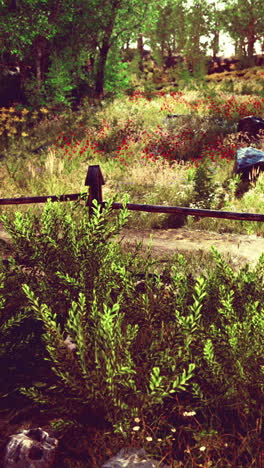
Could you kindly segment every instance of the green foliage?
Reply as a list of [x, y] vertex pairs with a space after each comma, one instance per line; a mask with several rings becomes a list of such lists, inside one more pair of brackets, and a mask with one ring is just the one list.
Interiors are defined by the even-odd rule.
[[[149, 396], [142, 394], [135, 382], [133, 375], [137, 373], [130, 350], [138, 332], [138, 324], [123, 323], [124, 315], [119, 311], [126, 301], [123, 295], [131, 293], [131, 284], [126, 278], [124, 267], [118, 263], [117, 249], [106, 242], [107, 238], [118, 230], [126, 220], [126, 211], [121, 211], [116, 227], [106, 226], [106, 217], [110, 212], [110, 203], [102, 214], [99, 206], [95, 203], [94, 216], [88, 221], [82, 220], [78, 228], [73, 218], [61, 206], [47, 202], [40, 222], [30, 216], [23, 217], [20, 213], [16, 213], [13, 222], [2, 216], [6, 228], [13, 237], [15, 247], [27, 265], [36, 265], [42, 272], [41, 279], [37, 284], [29, 274], [29, 282], [21, 286], [30, 304], [24, 310], [34, 315], [36, 320], [42, 322], [45, 330], [43, 337], [51, 364], [51, 368], [59, 381], [46, 394], [34, 387], [28, 389], [22, 388], [21, 392], [33, 399], [37, 403], [55, 409], [65, 416], [76, 416], [77, 421], [88, 404], [93, 408], [102, 407], [106, 418], [116, 428], [121, 424], [124, 429], [128, 424], [130, 403], [134, 399], [131, 416], [135, 415], [135, 408], [157, 403], [172, 391], [178, 391], [186, 386], [194, 368], [192, 365], [170, 384], [170, 379], [165, 380], [166, 387], [158, 397], [153, 389]], [[68, 333], [77, 345], [77, 355], [71, 354], [65, 345], [65, 333]], [[17, 314], [11, 326], [15, 327], [15, 321], [24, 319]], [[113, 299], [112, 292], [117, 289], [117, 297]], [[64, 391], [64, 400], [62, 405], [60, 395]], [[117, 288], [120, 281], [124, 288]]]
[[[67, 1], [63, 2], [63, 7], [58, 5], [54, 0], [45, 1], [31, 0], [27, 0], [21, 3], [13, 2], [12, 6], [7, 3], [2, 9], [0, 17], [0, 28], [5, 34], [4, 50], [21, 59], [31, 60], [30, 56], [34, 50], [35, 45], [38, 40], [43, 40], [52, 41], [54, 37], [60, 30], [60, 26], [59, 22], [54, 20], [58, 20], [56, 13], [60, 10], [60, 14], [64, 19], [64, 27], [66, 23], [67, 15], [63, 16], [62, 9], [68, 10], [69, 6]], [[52, 11], [53, 13], [53, 20], [49, 19]]]
[[106, 93], [114, 93], [118, 98], [122, 95], [126, 89], [130, 88], [131, 84], [131, 78], [128, 73], [129, 68], [129, 64], [121, 61], [121, 58], [119, 53], [115, 51], [110, 51], [107, 62], [106, 66], [105, 79], [105, 89]]
[[215, 183], [213, 179], [213, 174], [211, 169], [209, 166], [209, 161], [204, 159], [199, 164], [196, 170], [194, 178], [194, 203], [196, 207], [203, 208], [210, 208], [212, 200], [214, 196], [214, 191], [216, 187]]
[[164, 5], [159, 5], [158, 12], [158, 20], [152, 24], [148, 31], [151, 35], [151, 45], [157, 54], [161, 50], [164, 55], [168, 55], [169, 51], [175, 54], [175, 47], [177, 43], [177, 49], [181, 52], [184, 43], [186, 39], [186, 23], [187, 15], [185, 3], [181, 0], [167, 0]]
[[[143, 414], [147, 424], [153, 427], [159, 425], [160, 414], [165, 412], [168, 425], [176, 425], [175, 418], [182, 403], [210, 422], [209, 430], [223, 431], [231, 419], [239, 431], [242, 423], [245, 431], [251, 431], [259, 414], [264, 385], [263, 369], [264, 335], [263, 307], [264, 255], [253, 271], [247, 266], [236, 272], [225, 262], [217, 251], [213, 249], [215, 265], [195, 279], [182, 255], [176, 256], [169, 270], [149, 276], [150, 268], [156, 265], [148, 256], [146, 260], [138, 258], [139, 248], [132, 254], [122, 254], [119, 245], [111, 241], [127, 220], [128, 212], [124, 207], [113, 224], [112, 199], [106, 205], [104, 210], [94, 201], [94, 215], [88, 218], [87, 208], [76, 203], [70, 208], [60, 203], [47, 203], [40, 218], [16, 213], [13, 218], [1, 217], [6, 230], [12, 235], [16, 256], [7, 270], [2, 265], [0, 281], [1, 332], [5, 339], [0, 348], [0, 358], [5, 370], [0, 379], [9, 378], [8, 385], [2, 387], [2, 399], [19, 387], [21, 394], [28, 397], [47, 414], [60, 414], [60, 420], [54, 421], [54, 428], [62, 432], [88, 425], [92, 414], [110, 424], [114, 432], [128, 438], [131, 419]], [[20, 374], [16, 382], [11, 381], [10, 372], [18, 372], [18, 351], [28, 359], [33, 342], [35, 351], [34, 359], [40, 369], [31, 380]], [[145, 292], [137, 291], [134, 275], [145, 270]], [[12, 300], [14, 284], [16, 289], [16, 305]], [[26, 328], [26, 322], [30, 317], [31, 323]], [[14, 362], [8, 361], [10, 353]]]
[[[10, 396], [17, 395], [17, 389], [20, 385], [25, 384], [30, 381], [29, 374], [36, 376], [42, 372], [48, 372], [40, 364], [45, 353], [45, 348], [40, 344], [42, 330], [41, 324], [34, 321], [30, 312], [25, 311], [25, 299], [21, 293], [21, 282], [23, 275], [16, 268], [16, 261], [11, 262], [10, 272], [0, 263], [0, 327], [2, 340], [0, 346], [0, 362], [1, 368], [5, 370], [1, 373], [0, 382], [1, 389], [0, 394], [1, 399], [10, 398]], [[32, 355], [32, 349], [34, 349], [34, 354]], [[13, 294], [16, 290], [16, 295]]]
[[[77, 69], [80, 55], [86, 54], [88, 60], [94, 61], [94, 69], [88, 73], [89, 86], [101, 92], [104, 86], [106, 92], [117, 92], [129, 88], [130, 79], [127, 75], [126, 65], [116, 59], [116, 53], [127, 41], [135, 41], [139, 34], [143, 34], [151, 45], [155, 56], [172, 54], [185, 56], [191, 65], [199, 86], [205, 70], [203, 64], [208, 46], [213, 46], [214, 52], [219, 52], [219, 30], [224, 29], [232, 36], [243, 59], [250, 63], [255, 42], [262, 37], [261, 22], [262, 2], [258, 0], [249, 9], [241, 0], [236, 3], [228, 1], [225, 5], [219, 8], [214, 4], [208, 4], [206, 0], [187, 4], [181, 0], [165, 0], [158, 3], [153, 0], [121, 0], [117, 2], [95, 0], [91, 2], [80, 0], [76, 3], [70, 1], [58, 2], [51, 0], [45, 1], [27, 0], [23, 2], [3, 2], [1, 6], [0, 25], [3, 39], [1, 44], [3, 51], [29, 65], [35, 74], [37, 69], [42, 74], [46, 73], [45, 64], [51, 59], [47, 86], [40, 82], [35, 85], [33, 79], [28, 80], [25, 88], [27, 96], [33, 105], [44, 105], [51, 99], [60, 104], [69, 105], [69, 93], [78, 80], [72, 78], [76, 71], [67, 69], [74, 61]], [[183, 71], [179, 81], [179, 87], [191, 84], [187, 72]], [[247, 37], [247, 50], [243, 51], [243, 37]], [[201, 39], [204, 35], [209, 39], [205, 44]], [[65, 50], [70, 50], [70, 55], [65, 56]], [[80, 78], [83, 71], [77, 70]], [[262, 93], [260, 85], [257, 92]], [[45, 80], [42, 75], [39, 81]], [[251, 29], [252, 23], [254, 27], [253, 33]]]
[[[6, 217], [2, 217], [6, 227], [13, 237], [17, 251], [24, 254], [23, 262], [29, 263], [33, 260], [43, 272], [42, 278], [39, 284], [32, 282], [23, 284], [22, 289], [30, 303], [25, 309], [43, 323], [45, 331], [43, 337], [51, 364], [51, 368], [60, 382], [52, 388], [52, 397], [49, 391], [45, 394], [37, 388], [22, 388], [21, 392], [40, 404], [55, 408], [67, 417], [76, 415], [76, 421], [87, 406], [95, 408], [100, 407], [104, 409], [105, 417], [117, 429], [121, 423], [123, 430], [128, 426], [130, 402], [134, 401], [131, 416], [135, 415], [135, 408], [158, 403], [170, 393], [184, 389], [193, 375], [194, 365], [189, 365], [187, 370], [183, 368], [180, 375], [165, 380], [164, 385], [158, 393], [154, 391], [152, 374], [150, 374], [150, 394], [142, 394], [140, 383], [135, 381], [133, 375], [137, 373], [130, 350], [138, 332], [138, 324], [123, 323], [124, 315], [120, 311], [125, 302], [124, 294], [131, 294], [131, 284], [126, 278], [124, 267], [118, 264], [117, 251], [105, 243], [106, 239], [115, 229], [105, 225], [106, 216], [110, 211], [108, 206], [102, 214], [99, 206], [95, 204], [94, 216], [88, 223], [82, 220], [81, 226], [90, 236], [86, 239], [77, 234], [76, 222], [61, 208], [47, 202], [36, 233], [33, 226], [33, 218], [16, 213], [13, 227]], [[65, 333], [69, 334], [77, 346], [77, 358], [64, 345]], [[110, 295], [118, 285], [116, 274], [122, 279], [123, 289], [116, 295], [116, 303]], [[120, 213], [118, 228], [126, 220], [126, 211]], [[60, 396], [64, 391], [64, 401], [62, 406]], [[64, 311], [68, 305], [68, 314]], [[89, 245], [92, 250], [89, 256]], [[65, 314], [62, 318], [62, 308]], [[137, 369], [141, 366], [138, 362]]]
[[[232, 38], [236, 44], [236, 55], [244, 56], [247, 65], [250, 62], [251, 54], [253, 55], [254, 45], [256, 41], [262, 37], [263, 33], [263, 26], [262, 22], [263, 14], [263, 5], [261, 0], [257, 0], [253, 2], [245, 2], [241, 0], [225, 0], [225, 9], [221, 12], [220, 19], [223, 28]], [[247, 38], [247, 43], [246, 48], [244, 41], [245, 35]], [[254, 26], [252, 31], [252, 25]]]
[[192, 77], [190, 72], [187, 68], [185, 64], [181, 64], [181, 63], [177, 65], [175, 72], [176, 79], [179, 84], [179, 89], [187, 89], [192, 88], [193, 84], [193, 82]]
[[48, 71], [45, 81], [45, 87], [47, 94], [51, 100], [52, 103], [57, 104], [61, 104], [65, 105], [69, 107], [71, 102], [70, 95], [71, 90], [74, 88], [74, 81], [71, 75], [74, 64], [69, 50], [65, 50], [59, 56], [55, 51], [51, 57], [51, 64]]

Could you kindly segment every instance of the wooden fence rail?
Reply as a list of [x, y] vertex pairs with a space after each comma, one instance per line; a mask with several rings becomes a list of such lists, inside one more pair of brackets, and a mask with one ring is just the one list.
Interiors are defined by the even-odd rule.
[[[264, 214], [247, 213], [200, 209], [174, 206], [148, 205], [128, 203], [126, 208], [129, 210], [149, 212], [182, 214], [192, 216], [218, 218], [238, 220], [264, 222]], [[88, 167], [87, 175], [85, 181], [85, 185], [89, 187], [87, 205], [89, 209], [90, 216], [93, 213], [92, 200], [96, 199], [104, 209], [105, 203], [102, 198], [102, 187], [105, 183], [101, 170], [99, 165], [93, 165]], [[77, 194], [67, 194], [59, 196], [40, 196], [32, 197], [12, 198], [0, 199], [0, 205], [10, 205], [38, 203], [44, 203], [49, 200], [53, 202], [58, 201], [73, 201], [78, 199], [83, 194], [79, 193]], [[122, 209], [122, 203], [112, 203], [112, 209]]]

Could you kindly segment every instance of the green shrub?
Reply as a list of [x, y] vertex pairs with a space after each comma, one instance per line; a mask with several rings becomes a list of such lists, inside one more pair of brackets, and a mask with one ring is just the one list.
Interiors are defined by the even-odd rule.
[[[48, 370], [32, 380], [21, 377], [16, 385], [22, 395], [28, 397], [51, 417], [60, 414], [60, 421], [54, 419], [50, 424], [57, 430], [87, 427], [92, 413], [103, 419], [114, 432], [128, 438], [133, 418], [141, 416], [147, 427], [155, 428], [157, 434], [164, 432], [163, 423], [179, 428], [175, 438], [175, 459], [181, 453], [186, 466], [192, 466], [184, 446], [196, 447], [206, 434], [237, 432], [247, 439], [247, 445], [239, 448], [235, 466], [246, 466], [261, 451], [259, 438], [250, 438], [263, 414], [262, 402], [264, 385], [263, 366], [264, 340], [263, 300], [264, 272], [264, 254], [253, 271], [247, 265], [237, 273], [224, 261], [217, 251], [213, 249], [215, 264], [198, 276], [182, 255], [176, 255], [167, 269], [159, 274], [155, 268], [157, 262], [149, 256], [145, 259], [139, 258], [139, 244], [133, 253], [122, 253], [119, 244], [111, 240], [126, 223], [128, 212], [124, 207], [114, 222], [111, 199], [103, 211], [94, 201], [94, 216], [88, 217], [87, 208], [75, 203], [71, 208], [65, 203], [47, 203], [40, 218], [29, 214], [16, 213], [13, 219], [1, 216], [5, 229], [12, 235], [16, 257], [6, 271], [2, 268], [0, 296], [1, 317], [0, 328], [9, 339], [1, 344], [2, 369], [8, 359], [9, 345], [13, 357], [24, 341], [23, 356], [31, 354], [33, 339], [41, 341], [34, 357], [44, 370], [44, 362]], [[182, 422], [182, 413], [191, 409], [196, 415], [197, 426]], [[136, 275], [143, 271], [144, 280], [140, 288], [136, 281]], [[34, 337], [29, 336], [30, 327], [25, 325], [27, 315], [30, 319]], [[211, 459], [217, 462], [217, 455], [212, 447]], [[67, 335], [73, 343], [71, 347], [65, 343]], [[16, 305], [13, 299], [14, 285], [16, 289]], [[17, 363], [14, 357], [13, 372], [17, 370]], [[233, 451], [227, 460], [234, 462]], [[4, 370], [1, 376], [3, 382], [6, 377]], [[6, 394], [12, 388], [5, 387]]]
[[72, 101], [71, 92], [75, 86], [74, 79], [72, 75], [72, 69], [74, 68], [74, 64], [69, 51], [67, 49], [64, 52], [63, 56], [59, 56], [54, 52], [51, 57], [52, 61], [47, 74], [45, 78], [45, 82], [44, 84], [46, 92], [47, 98], [52, 104], [57, 105], [61, 105], [63, 109], [65, 107], [69, 107]]
[[33, 108], [41, 106], [46, 105], [48, 101], [46, 94], [46, 88], [44, 83], [39, 84], [35, 78], [32, 79], [28, 79], [26, 80], [24, 85], [25, 91], [25, 95], [29, 103]]
[[[29, 301], [29, 305], [23, 310], [30, 314], [34, 311], [35, 319], [42, 322], [45, 330], [44, 339], [54, 373], [58, 378], [58, 383], [45, 395], [37, 388], [22, 388], [21, 392], [40, 404], [46, 403], [50, 409], [55, 409], [65, 416], [75, 417], [75, 423], [89, 404], [93, 408], [103, 408], [107, 420], [111, 422], [116, 429], [126, 427], [127, 419], [135, 414], [135, 408], [162, 401], [165, 391], [160, 392], [159, 383], [164, 379], [159, 376], [158, 360], [149, 370], [149, 393], [141, 394], [134, 379], [136, 372], [130, 350], [138, 331], [138, 324], [133, 325], [124, 323], [121, 311], [123, 296], [131, 294], [132, 286], [126, 277], [124, 266], [120, 265], [118, 261], [117, 247], [107, 243], [107, 239], [117, 231], [126, 219], [126, 211], [121, 212], [116, 227], [106, 226], [105, 221], [111, 210], [108, 205], [102, 215], [97, 205], [94, 217], [88, 221], [83, 218], [78, 228], [72, 217], [62, 207], [47, 203], [40, 221], [30, 216], [23, 216], [17, 212], [13, 223], [4, 216], [2, 218], [8, 231], [13, 237], [14, 245], [21, 261], [29, 267], [37, 266], [42, 274], [39, 282], [34, 281], [34, 275], [29, 274], [28, 282], [22, 285], [22, 289]], [[193, 367], [191, 363], [174, 382], [173, 388], [184, 387], [192, 375]], [[70, 353], [64, 343], [66, 331], [78, 345], [77, 357]], [[13, 323], [24, 320], [18, 310]], [[135, 399], [131, 408], [132, 415], [129, 410], [131, 400]], [[62, 390], [64, 394], [63, 405], [60, 397]], [[113, 301], [114, 291], [116, 296]]]
[[196, 170], [194, 178], [194, 205], [200, 208], [209, 209], [211, 205], [212, 201], [214, 197], [214, 193], [216, 185], [213, 179], [213, 173], [209, 165], [209, 160], [203, 159], [199, 164]]
[[105, 78], [105, 91], [108, 93], [114, 93], [115, 96], [118, 97], [122, 96], [126, 90], [131, 89], [131, 76], [129, 64], [121, 61], [121, 58], [119, 52], [111, 50], [107, 60]]

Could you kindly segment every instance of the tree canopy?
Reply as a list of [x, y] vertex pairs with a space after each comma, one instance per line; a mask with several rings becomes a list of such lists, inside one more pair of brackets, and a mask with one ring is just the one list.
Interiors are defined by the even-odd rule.
[[263, 15], [263, 0], [224, 0], [218, 3], [207, 0], [190, 1], [172, 0], [93, 0], [0, 0], [0, 26], [1, 64], [12, 62], [31, 71], [31, 76], [23, 75], [31, 96], [35, 95], [44, 99], [45, 93], [52, 93], [55, 100], [67, 103], [67, 95], [78, 85], [86, 86], [98, 96], [102, 96], [108, 77], [120, 73], [125, 69], [122, 63], [120, 54], [124, 45], [135, 41], [140, 37], [144, 36], [154, 50], [161, 55], [180, 54], [191, 59], [193, 67], [208, 53], [208, 48], [212, 46], [214, 56], [219, 52], [219, 31], [227, 32], [235, 43], [237, 52], [249, 58], [253, 57], [256, 41], [263, 39], [264, 26]]

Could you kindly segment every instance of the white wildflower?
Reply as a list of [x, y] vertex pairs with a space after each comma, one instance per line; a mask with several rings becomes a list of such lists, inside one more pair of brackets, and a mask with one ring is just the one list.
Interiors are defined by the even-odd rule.
[[191, 411], [189, 412], [185, 411], [184, 413], [183, 411], [183, 416], [188, 417], [195, 416], [196, 414], [196, 412], [195, 411]]
[[135, 426], [131, 429], [134, 431], [139, 431], [140, 430], [140, 426]]

